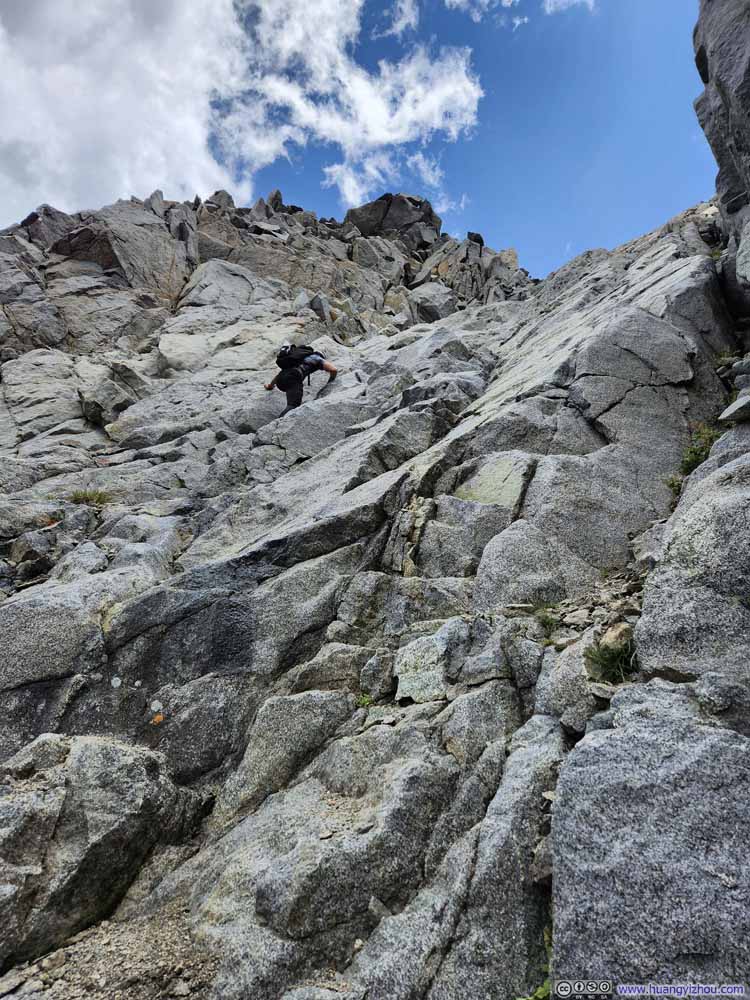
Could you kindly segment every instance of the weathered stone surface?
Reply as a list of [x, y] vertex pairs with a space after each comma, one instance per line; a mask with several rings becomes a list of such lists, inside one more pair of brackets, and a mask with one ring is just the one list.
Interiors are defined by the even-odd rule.
[[[750, 744], [740, 735], [689, 723], [668, 726], [661, 719], [650, 725], [629, 725], [613, 731], [593, 732], [579, 743], [562, 767], [553, 814], [554, 911], [554, 977], [591, 979], [611, 977], [620, 982], [691, 982], [695, 981], [740, 982], [748, 969], [747, 841], [744, 836], [746, 791], [750, 782]], [[701, 899], [700, 907], [690, 906], [687, 901]]]
[[398, 683], [396, 694], [396, 699], [410, 699], [418, 703], [446, 698], [446, 673], [450, 674], [454, 658], [461, 655], [468, 645], [470, 635], [468, 625], [460, 618], [448, 621], [434, 635], [416, 639], [402, 648], [396, 656], [394, 671]]
[[741, 0], [729, 0], [719, 6], [709, 0], [701, 0], [700, 16], [695, 35], [696, 65], [706, 88], [695, 104], [699, 119], [720, 168], [717, 184], [717, 192], [723, 213], [730, 218], [747, 205], [750, 186], [750, 164], [748, 136], [745, 116], [749, 98], [747, 86], [748, 72], [748, 54], [745, 45], [747, 33], [747, 10]]
[[143, 287], [151, 289], [168, 302], [177, 300], [188, 274], [187, 252], [183, 243], [174, 239], [160, 217], [136, 202], [120, 201], [87, 218], [84, 224], [68, 232], [52, 246], [53, 251], [76, 260], [94, 262], [105, 270], [114, 270], [121, 274], [132, 287]]
[[428, 245], [439, 237], [442, 221], [435, 213], [427, 200], [402, 194], [385, 194], [375, 201], [348, 211], [344, 222], [357, 227], [361, 234], [366, 237], [389, 233], [398, 234], [409, 247], [417, 248]]
[[525, 520], [519, 520], [495, 537], [486, 547], [478, 568], [474, 599], [477, 609], [487, 611], [515, 603], [529, 602], [533, 604], [554, 603], [566, 596], [576, 596], [587, 591], [595, 578], [594, 571], [553, 535], [547, 534]]
[[711, 670], [743, 683], [748, 673], [748, 661], [744, 651], [744, 636], [750, 626], [750, 589], [750, 560], [746, 532], [742, 529], [748, 498], [747, 478], [748, 460], [747, 456], [734, 460], [688, 489], [668, 527], [664, 554], [645, 589], [643, 615], [635, 629], [640, 665], [651, 676], [693, 679]]
[[750, 394], [741, 396], [732, 403], [719, 416], [719, 421], [729, 423], [739, 421], [746, 421], [750, 420]]
[[44, 293], [40, 274], [32, 267], [26, 265], [14, 255], [0, 252], [0, 362], [9, 360], [33, 349], [56, 348], [64, 344], [66, 332], [64, 319], [56, 305], [48, 300]]
[[264, 703], [249, 734], [248, 748], [241, 763], [224, 787], [212, 818], [212, 828], [217, 829], [226, 826], [239, 815], [255, 811], [268, 796], [284, 787], [313, 751], [317, 750], [351, 714], [354, 700], [344, 693], [312, 691], [285, 698], [271, 698]]
[[456, 300], [450, 289], [440, 283], [430, 282], [420, 286], [409, 293], [409, 300], [419, 320], [430, 323], [444, 318], [451, 314], [456, 308]]
[[4, 931], [0, 951], [0, 966], [44, 953], [98, 918], [107, 916], [136, 874], [148, 851], [157, 843], [167, 843], [188, 834], [199, 816], [200, 798], [193, 793], [175, 788], [161, 756], [109, 740], [90, 737], [67, 738], [43, 735], [0, 767], [0, 876], [4, 887], [0, 903]]
[[549, 649], [544, 658], [544, 664], [536, 686], [535, 711], [539, 714], [557, 717], [564, 727], [577, 733], [584, 733], [588, 721], [597, 711], [596, 700], [592, 692], [585, 660], [585, 650], [592, 646], [593, 636], [586, 634], [581, 640], [569, 646], [557, 655]]

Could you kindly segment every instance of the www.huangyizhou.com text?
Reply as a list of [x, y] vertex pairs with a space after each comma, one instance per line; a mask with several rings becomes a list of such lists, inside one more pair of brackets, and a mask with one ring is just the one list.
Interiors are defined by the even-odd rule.
[[650, 983], [646, 984], [616, 984], [616, 995], [636, 997], [640, 996], [689, 997], [698, 996], [705, 997], [744, 996], [746, 992], [745, 986], [740, 984], [693, 984], [687, 983], [679, 984]]

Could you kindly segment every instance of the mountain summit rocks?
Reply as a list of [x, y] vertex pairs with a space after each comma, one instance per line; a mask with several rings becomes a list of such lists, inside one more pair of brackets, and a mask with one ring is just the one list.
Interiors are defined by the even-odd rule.
[[[729, 390], [748, 391], [741, 184], [747, 95], [726, 50], [744, 56], [749, 42], [743, 4], [704, 2], [696, 43], [707, 94], [698, 107], [722, 166], [719, 196], [618, 249], [588, 251], [542, 281], [529, 278], [513, 251], [488, 248], [480, 234], [452, 239], [426, 199], [390, 193], [334, 221], [285, 203], [279, 190], [245, 208], [224, 191], [181, 204], [154, 194], [71, 215], [45, 205], [0, 234], [0, 905], [0, 996], [148, 1000], [175, 995], [227, 1000], [511, 1000], [532, 994], [546, 978], [742, 982], [750, 965], [748, 813], [750, 564], [746, 527], [750, 435]], [[312, 344], [339, 367], [335, 383], [312, 380], [302, 407], [281, 418], [283, 394], [264, 391], [283, 341]]]

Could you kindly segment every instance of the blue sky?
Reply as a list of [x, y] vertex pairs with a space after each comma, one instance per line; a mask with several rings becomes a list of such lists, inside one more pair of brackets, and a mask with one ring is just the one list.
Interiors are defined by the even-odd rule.
[[[480, 231], [492, 247], [514, 246], [531, 274], [542, 276], [587, 248], [616, 246], [665, 222], [668, 218], [714, 193], [716, 166], [691, 107], [702, 86], [693, 63], [692, 36], [698, 6], [690, 0], [599, 0], [593, 13], [585, 5], [545, 16], [536, 0], [521, 0], [513, 12], [530, 20], [514, 31], [498, 10], [476, 23], [463, 12], [446, 9], [440, 0], [425, 0], [418, 32], [401, 40], [407, 46], [415, 40], [468, 46], [485, 96], [479, 101], [477, 126], [453, 143], [441, 138], [412, 147], [438, 159], [451, 198], [458, 203], [464, 193], [469, 199], [463, 210], [444, 212], [444, 229], [462, 235], [468, 230]], [[342, 210], [338, 189], [321, 187], [322, 170], [334, 159], [330, 147], [312, 143], [256, 173], [255, 183], [259, 193], [280, 186], [287, 200], [339, 218]], [[374, 38], [382, 5], [367, 10], [355, 58], [372, 69], [379, 58], [397, 58], [400, 45], [395, 38]], [[425, 185], [406, 170], [400, 186], [415, 193], [425, 193]]]
[[118, 0], [81, 4], [79, 0], [1, 0], [0, 16], [0, 227], [17, 221], [43, 201], [72, 212], [161, 188], [168, 198], [205, 197], [222, 186], [243, 205], [279, 186], [288, 202], [340, 219], [347, 208], [391, 189], [430, 196], [451, 234], [479, 231], [497, 249], [513, 245], [530, 273], [540, 277], [587, 248], [614, 246], [649, 230], [713, 193], [715, 166], [691, 107], [702, 86], [693, 65], [692, 36], [698, 0], [158, 0]]

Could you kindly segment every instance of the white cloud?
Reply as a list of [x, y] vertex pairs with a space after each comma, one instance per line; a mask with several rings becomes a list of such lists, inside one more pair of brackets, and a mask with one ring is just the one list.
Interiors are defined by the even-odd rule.
[[434, 206], [437, 212], [442, 215], [449, 214], [459, 214], [463, 212], [470, 203], [470, 199], [467, 193], [462, 193], [457, 202], [444, 193], [436, 198]]
[[407, 164], [425, 185], [430, 188], [440, 188], [444, 181], [444, 172], [437, 160], [419, 151], [408, 157]]
[[582, 5], [587, 6], [592, 12], [595, 8], [595, 0], [543, 0], [543, 9], [546, 14], [554, 14], [568, 9], [574, 6]]
[[[147, 193], [164, 184], [172, 196], [187, 197], [231, 184], [230, 172], [214, 161], [207, 144], [211, 123], [210, 102], [214, 80], [223, 80], [227, 91], [240, 86], [245, 71], [241, 59], [242, 35], [232, 15], [232, 0], [212, 0], [211, 5], [177, 0], [88, 0], [82, 15], [79, 0], [5, 0], [0, 8], [0, 141], [0, 226], [18, 220], [43, 200], [69, 210], [98, 206], [119, 196]], [[249, 194], [249, 185], [243, 184], [240, 192]]]
[[529, 23], [529, 16], [515, 16], [512, 18], [513, 32], [517, 31], [521, 27]]
[[392, 35], [400, 37], [408, 30], [414, 30], [418, 27], [420, 11], [419, 10], [419, 0], [395, 0], [394, 5], [390, 12], [390, 16], [392, 20], [389, 28], [382, 35]]
[[516, 6], [521, 0], [444, 0], [445, 6], [449, 9], [455, 9], [468, 13], [471, 18], [477, 23], [481, 21], [485, 14], [497, 7], [510, 8]]
[[[353, 52], [361, 29], [363, 0], [136, 0], [3, 0], [0, 10], [0, 188], [3, 192], [0, 225], [17, 220], [43, 200], [70, 211], [162, 187], [168, 197], [189, 197], [225, 186], [246, 200], [252, 194], [252, 172], [289, 153], [292, 144], [329, 143], [339, 148], [339, 161], [327, 167], [324, 182], [337, 185], [346, 204], [363, 198], [394, 173], [399, 148], [438, 136], [453, 141], [474, 125], [482, 92], [467, 49], [413, 47], [397, 62], [381, 61], [373, 71], [356, 62]], [[392, 11], [409, 19], [417, 3], [399, 0]]]
[[399, 170], [391, 155], [386, 152], [377, 152], [360, 159], [357, 163], [340, 163], [324, 167], [324, 186], [329, 187], [336, 186], [345, 205], [355, 205], [364, 203], [374, 188], [385, 188], [390, 182], [398, 179]]
[[422, 152], [418, 151], [407, 158], [406, 165], [424, 187], [433, 203], [436, 210], [440, 215], [463, 212], [469, 201], [468, 195], [464, 194], [456, 201], [447, 191], [445, 185], [445, 173], [437, 159]]

